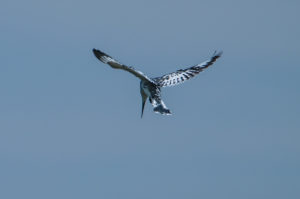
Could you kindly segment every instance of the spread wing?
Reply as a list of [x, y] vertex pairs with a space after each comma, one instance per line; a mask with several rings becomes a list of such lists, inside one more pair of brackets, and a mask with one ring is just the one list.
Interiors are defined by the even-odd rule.
[[117, 69], [121, 69], [129, 72], [142, 80], [151, 81], [149, 82], [156, 83], [154, 82], [140, 71], [137, 70], [132, 67], [131, 67], [121, 64], [117, 61], [108, 55], [101, 51], [96, 49], [93, 49], [93, 52], [96, 57], [102, 62], [109, 65], [113, 68]]
[[207, 60], [204, 62], [194, 66], [184, 69], [176, 70], [178, 71], [168, 74], [167, 74], [161, 77], [153, 78], [153, 79], [159, 86], [164, 87], [170, 86], [174, 86], [181, 83], [185, 82], [185, 81], [190, 79], [195, 76], [199, 73], [213, 64], [222, 54], [222, 52], [214, 52], [213, 56], [208, 60]]

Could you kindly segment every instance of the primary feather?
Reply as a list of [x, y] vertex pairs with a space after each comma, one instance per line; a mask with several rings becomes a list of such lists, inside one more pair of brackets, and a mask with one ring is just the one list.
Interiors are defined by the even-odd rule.
[[222, 52], [217, 53], [215, 52], [212, 57], [208, 60], [197, 65], [184, 69], [176, 70], [178, 71], [168, 74], [164, 75], [160, 77], [154, 78], [154, 80], [159, 86], [164, 87], [170, 86], [174, 86], [181, 83], [185, 82], [185, 81], [190, 79], [198, 74], [205, 69], [212, 65], [222, 54]]

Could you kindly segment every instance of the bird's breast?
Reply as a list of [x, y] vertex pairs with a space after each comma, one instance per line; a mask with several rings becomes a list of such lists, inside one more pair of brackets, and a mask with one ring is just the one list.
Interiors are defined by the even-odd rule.
[[148, 97], [151, 97], [151, 93], [148, 87], [142, 87], [143, 90]]
[[159, 93], [159, 88], [155, 85], [154, 84], [142, 81], [141, 84], [141, 89], [143, 89], [143, 90], [148, 97], [152, 97], [157, 93]]

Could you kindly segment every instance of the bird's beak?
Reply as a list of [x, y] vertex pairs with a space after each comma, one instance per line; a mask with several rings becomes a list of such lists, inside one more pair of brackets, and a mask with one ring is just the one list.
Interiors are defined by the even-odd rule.
[[147, 101], [147, 96], [143, 90], [141, 88], [140, 92], [142, 97], [142, 107], [141, 117], [142, 119], [143, 115], [146, 99]]
[[147, 98], [142, 97], [142, 107], [141, 117], [142, 119], [143, 115], [145, 104]]

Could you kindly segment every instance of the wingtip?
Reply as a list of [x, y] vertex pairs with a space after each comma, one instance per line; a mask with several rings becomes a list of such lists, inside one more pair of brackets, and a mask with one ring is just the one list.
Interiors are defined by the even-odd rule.
[[95, 55], [98, 56], [96, 55], [101, 56], [105, 56], [110, 57], [110, 56], [100, 50], [99, 50], [95, 48], [92, 49], [94, 50], [92, 50]]
[[219, 51], [215, 50], [213, 54], [213, 57], [221, 57], [223, 53], [223, 51], [221, 50]]
[[95, 56], [97, 57], [97, 52], [100, 51], [94, 48], [92, 50]]
[[103, 54], [105, 54], [103, 52], [95, 48], [93, 48], [92, 50], [96, 55], [96, 53]]
[[103, 56], [110, 57], [108, 55], [101, 51], [97, 49], [93, 48], [92, 50], [94, 54], [100, 61], [104, 62], [102, 58]]

